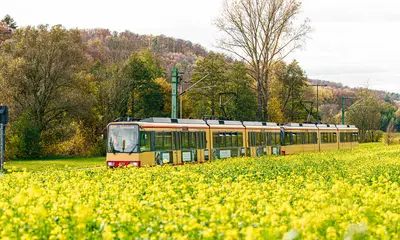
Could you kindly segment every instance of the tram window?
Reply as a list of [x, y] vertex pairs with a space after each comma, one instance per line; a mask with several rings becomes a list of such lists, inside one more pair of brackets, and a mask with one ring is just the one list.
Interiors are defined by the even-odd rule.
[[155, 150], [163, 150], [163, 132], [155, 132]]
[[352, 137], [351, 138], [352, 142], [358, 142], [359, 140], [359, 134], [357, 132], [353, 132], [355, 133], [352, 133]]
[[337, 143], [337, 133], [336, 133], [331, 134], [333, 135], [332, 143]]
[[232, 147], [232, 134], [230, 133], [225, 133], [225, 139], [226, 147]]
[[279, 133], [270, 133], [271, 146], [272, 145], [277, 145], [277, 138], [279, 137]]
[[297, 145], [297, 133], [291, 133], [291, 144], [295, 145], [296, 143]]
[[146, 132], [142, 131], [141, 133], [140, 131], [140, 151], [143, 152], [151, 151], [151, 143], [150, 132]]
[[189, 132], [189, 139], [190, 145], [190, 149], [196, 149], [196, 133], [194, 132]]
[[280, 133], [274, 133], [275, 135], [275, 144], [277, 145], [281, 145], [281, 138]]
[[304, 138], [304, 133], [297, 133], [297, 140], [298, 144], [304, 144], [304, 143], [305, 139], [304, 141], [305, 136]]
[[253, 146], [252, 141], [252, 137], [253, 135], [250, 131], [248, 134], [248, 144], [250, 147]]
[[291, 145], [292, 144], [291, 137], [291, 133], [287, 132], [285, 133], [285, 137], [284, 142], [285, 140], [285, 145]]
[[225, 147], [225, 134], [221, 132], [218, 134], [219, 144], [219, 145], [221, 148]]
[[262, 145], [261, 142], [261, 132], [257, 132], [256, 135], [256, 146], [261, 146]]
[[219, 133], [215, 132], [213, 134], [213, 147], [215, 148], [219, 148], [220, 144], [219, 143]]
[[170, 132], [164, 132], [164, 150], [171, 150], [172, 148], [172, 133]]
[[243, 147], [243, 133], [239, 132], [237, 133], [238, 139], [238, 145], [239, 147]]
[[189, 132], [182, 132], [181, 134], [182, 138], [181, 139], [182, 149], [189, 149]]
[[320, 133], [321, 141], [321, 143], [326, 143], [327, 141], [327, 135], [324, 133]]
[[196, 149], [200, 149], [201, 148], [200, 133], [201, 132], [194, 132], [193, 135], [195, 138], [195, 144], [196, 142], [195, 147]]
[[180, 149], [179, 138], [179, 132], [173, 132], [171, 133], [172, 137], [172, 149], [176, 150]]
[[310, 132], [312, 133], [308, 133], [308, 143], [311, 144], [315, 144], [317, 143], [316, 134], [318, 133], [314, 132]]
[[205, 143], [204, 132], [196, 132], [196, 143], [197, 149], [204, 149], [205, 147]]
[[234, 147], [238, 147], [238, 136], [236, 132], [234, 133], [232, 133], [232, 146]]
[[206, 133], [205, 132], [201, 132], [202, 146], [201, 148], [203, 149], [207, 148], [206, 145], [207, 141], [206, 140]]

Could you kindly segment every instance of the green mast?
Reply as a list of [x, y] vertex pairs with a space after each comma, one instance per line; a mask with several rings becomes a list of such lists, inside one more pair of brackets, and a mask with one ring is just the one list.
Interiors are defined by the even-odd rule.
[[178, 68], [174, 67], [172, 70], [172, 78], [171, 82], [172, 86], [172, 97], [171, 114], [171, 118], [173, 119], [177, 119], [178, 117], [178, 92], [179, 76], [179, 72]]
[[344, 126], [345, 122], [345, 98], [346, 97], [342, 96], [342, 123]]

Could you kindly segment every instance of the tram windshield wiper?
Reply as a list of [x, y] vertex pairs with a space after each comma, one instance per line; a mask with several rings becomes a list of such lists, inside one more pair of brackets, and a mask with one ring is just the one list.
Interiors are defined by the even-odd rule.
[[129, 152], [129, 156], [130, 155], [135, 152], [135, 151], [139, 145], [138, 142], [133, 149]]
[[110, 145], [111, 151], [114, 153], [112, 154], [116, 154], [116, 150], [115, 150], [113, 142], [110, 140]]

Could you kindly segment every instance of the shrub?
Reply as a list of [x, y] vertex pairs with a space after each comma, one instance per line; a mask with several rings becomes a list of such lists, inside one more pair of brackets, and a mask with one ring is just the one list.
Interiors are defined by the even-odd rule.
[[27, 110], [19, 119], [11, 124], [6, 139], [6, 159], [21, 159], [38, 158], [41, 156], [42, 150], [41, 131], [37, 125], [33, 120], [31, 113]]

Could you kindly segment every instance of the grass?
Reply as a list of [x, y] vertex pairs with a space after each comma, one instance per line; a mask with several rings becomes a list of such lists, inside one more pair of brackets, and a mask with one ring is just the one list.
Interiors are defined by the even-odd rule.
[[42, 160], [19, 160], [9, 161], [5, 163], [5, 169], [9, 170], [12, 169], [21, 170], [25, 169], [28, 171], [38, 171], [49, 170], [74, 169], [89, 168], [105, 166], [105, 157], [93, 157], [89, 158], [75, 157], [69, 158], [58, 158]]
[[[62, 169], [79, 169], [86, 168], [101, 167], [105, 166], [105, 157], [93, 157], [89, 158], [77, 157], [70, 157], [68, 158], [51, 158], [43, 160], [18, 160], [10, 161], [5, 163], [5, 169], [12, 169], [21, 170], [25, 169], [28, 171], [42, 171], [45, 169], [61, 170]], [[382, 143], [367, 143], [365, 144], [360, 144], [360, 148], [375, 148], [379, 147], [383, 145]]]

